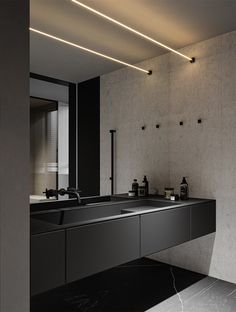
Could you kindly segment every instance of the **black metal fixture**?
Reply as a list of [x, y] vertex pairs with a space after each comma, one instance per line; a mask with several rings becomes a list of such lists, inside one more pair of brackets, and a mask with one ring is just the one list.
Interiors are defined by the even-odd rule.
[[51, 197], [57, 197], [58, 199], [58, 195], [63, 196], [67, 194], [67, 195], [71, 195], [76, 197], [78, 204], [81, 204], [81, 201], [80, 194], [79, 194], [81, 191], [74, 188], [67, 187], [69, 188], [66, 189], [62, 188], [58, 190], [54, 189], [48, 189], [46, 188], [45, 192], [43, 192], [46, 196], [47, 200], [48, 199]]
[[179, 124], [181, 126], [183, 126], [183, 121], [180, 121]]
[[142, 130], [144, 131], [146, 128], [146, 126], [142, 126], [141, 129]]
[[202, 119], [200, 117], [197, 122], [198, 122], [198, 124], [202, 123]]
[[110, 178], [111, 184], [111, 195], [115, 194], [114, 193], [114, 135], [116, 132], [116, 130], [112, 129], [110, 130], [111, 138], [111, 174]]
[[158, 124], [156, 124], [156, 128], [160, 128], [160, 125]]

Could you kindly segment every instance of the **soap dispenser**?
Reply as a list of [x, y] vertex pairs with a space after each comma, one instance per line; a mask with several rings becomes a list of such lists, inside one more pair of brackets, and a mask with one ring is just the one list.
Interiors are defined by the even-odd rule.
[[145, 196], [148, 196], [149, 194], [149, 183], [147, 179], [146, 175], [144, 175], [143, 182], [142, 180], [144, 187], [145, 185]]
[[188, 184], [185, 177], [184, 176], [180, 185], [180, 199], [183, 200], [187, 200], [188, 198], [189, 191], [188, 188]]

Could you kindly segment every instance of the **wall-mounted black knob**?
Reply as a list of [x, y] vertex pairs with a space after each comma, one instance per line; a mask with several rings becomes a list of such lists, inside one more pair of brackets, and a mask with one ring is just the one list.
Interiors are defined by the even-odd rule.
[[183, 126], [183, 121], [180, 121], [179, 124], [181, 126]]
[[43, 192], [46, 196], [47, 200], [48, 199], [51, 197], [57, 197], [58, 193], [57, 190], [52, 189], [48, 189], [46, 188], [45, 192]]
[[156, 128], [160, 128], [160, 125], [158, 124], [156, 124]]
[[142, 126], [141, 129], [144, 130], [146, 129], [146, 126]]
[[198, 124], [202, 123], [202, 119], [200, 117], [197, 122], [198, 122]]

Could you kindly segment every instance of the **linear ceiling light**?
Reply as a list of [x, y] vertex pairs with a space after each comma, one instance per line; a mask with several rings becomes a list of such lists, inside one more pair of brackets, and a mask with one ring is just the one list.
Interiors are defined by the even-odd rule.
[[90, 7], [76, 0], [70, 0], [74, 3], [96, 14], [118, 25], [140, 36], [162, 47], [170, 51], [179, 55], [193, 63], [195, 62], [195, 58], [193, 56], [192, 58], [185, 55], [173, 49], [168, 46], [163, 44], [156, 40], [134, 29], [112, 18]]
[[77, 48], [82, 50], [96, 55], [107, 59], [113, 61], [127, 66], [145, 73], [149, 75], [153, 74], [151, 70], [146, 70], [144, 69], [133, 65], [117, 59], [106, 55], [95, 51], [79, 45], [74, 43], [60, 38], [55, 36], [41, 31], [33, 28], [29, 28], [30, 30], [31, 31], [39, 34], [45, 36], [63, 43]]

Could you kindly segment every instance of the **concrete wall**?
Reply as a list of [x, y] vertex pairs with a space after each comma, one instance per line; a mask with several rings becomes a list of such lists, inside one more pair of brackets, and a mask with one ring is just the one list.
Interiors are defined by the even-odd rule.
[[[236, 181], [236, 162], [235, 157], [236, 144], [236, 31], [186, 47], [181, 51], [190, 56], [196, 56], [196, 64], [191, 64], [179, 57], [169, 53], [159, 57], [146, 61], [141, 64], [144, 68], [153, 69], [153, 76], [146, 76], [127, 68], [101, 76], [101, 194], [109, 193], [110, 187], [108, 178], [110, 174], [110, 140], [108, 129], [117, 128], [116, 143], [116, 193], [127, 192], [134, 177], [140, 179], [143, 174], [147, 174], [150, 181], [151, 187], [157, 187], [162, 193], [164, 186], [173, 186], [178, 191], [182, 176], [187, 176], [190, 187], [190, 195], [194, 197], [217, 198], [217, 229], [216, 234], [212, 234], [152, 256], [152, 258], [177, 265], [192, 270], [208, 274], [215, 277], [236, 283], [236, 270], [235, 266], [236, 250], [236, 203], [235, 199]], [[144, 123], [147, 127], [144, 132], [139, 129]], [[197, 123], [197, 118], [202, 118], [202, 124]], [[155, 128], [155, 123], [160, 123], [160, 129]], [[184, 121], [183, 126], [179, 126], [179, 121]]]
[[2, 0], [0, 3], [0, 36], [1, 40], [0, 55], [0, 144], [0, 251], [0, 312], [28, 312], [29, 310], [29, 77], [29, 44], [28, 39], [29, 15], [28, 0], [21, 1], [15, 0]]
[[[169, 117], [168, 113], [169, 109], [169, 57], [166, 55], [143, 63], [144, 68], [152, 68], [154, 72], [153, 76], [149, 76], [133, 70], [124, 69], [105, 75], [101, 77], [101, 93], [100, 97], [101, 105], [101, 138], [100, 142], [101, 154], [101, 160], [100, 164], [101, 168], [101, 194], [110, 194], [110, 136], [109, 129], [116, 129], [115, 140], [115, 177], [115, 193], [126, 192], [131, 189], [132, 180], [136, 178], [140, 181], [144, 174], [148, 176], [151, 187], [156, 186], [161, 190], [169, 184], [169, 160], [168, 127]], [[156, 123], [160, 123], [162, 128], [158, 129], [155, 128]], [[141, 128], [145, 124], [146, 130], [142, 132]]]

